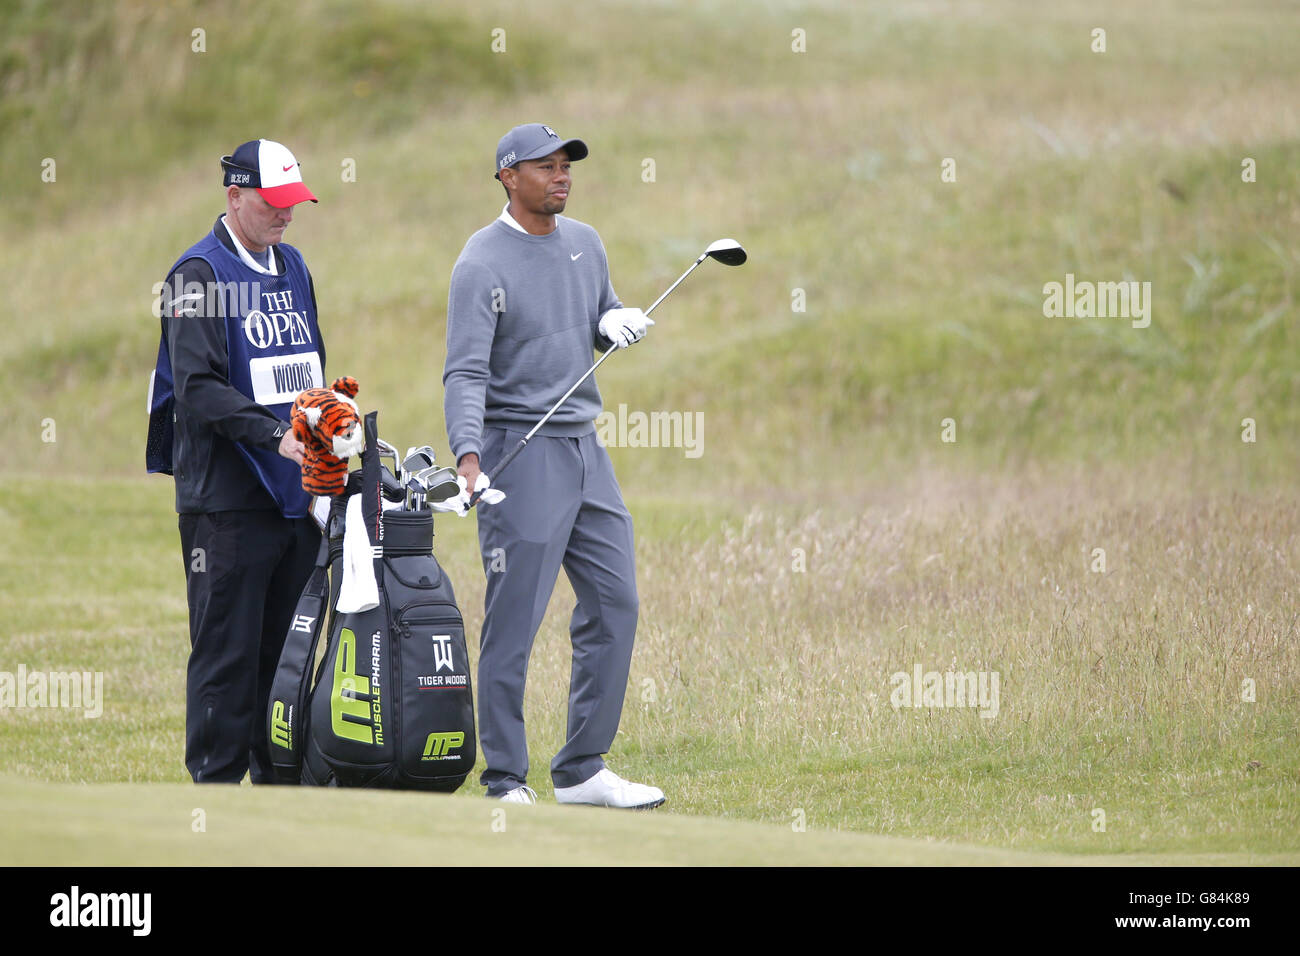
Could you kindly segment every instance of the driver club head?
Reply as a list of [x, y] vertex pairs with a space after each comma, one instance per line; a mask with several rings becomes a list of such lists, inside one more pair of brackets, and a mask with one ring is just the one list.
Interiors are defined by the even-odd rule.
[[725, 265], [732, 266], [738, 266], [746, 262], [748, 256], [740, 243], [733, 239], [723, 238], [712, 243], [705, 249], [705, 255]]

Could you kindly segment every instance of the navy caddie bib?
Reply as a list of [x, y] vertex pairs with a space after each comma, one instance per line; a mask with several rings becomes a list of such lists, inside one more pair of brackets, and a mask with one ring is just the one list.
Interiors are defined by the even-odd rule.
[[[293, 402], [300, 390], [324, 386], [318, 329], [307, 270], [299, 251], [284, 243], [278, 245], [286, 267], [283, 275], [273, 275], [253, 270], [211, 232], [178, 258], [169, 271], [169, 286], [175, 269], [186, 259], [201, 258], [213, 269], [217, 290], [182, 290], [186, 294], [219, 295], [225, 317], [229, 383], [240, 392], [272, 412], [279, 419], [288, 423]], [[311, 498], [302, 488], [300, 466], [271, 449], [235, 443], [240, 453], [287, 519], [306, 516]], [[171, 428], [175, 392], [165, 334], [161, 341], [150, 397], [151, 432], [165, 433], [165, 441], [149, 448], [148, 471], [172, 472]]]

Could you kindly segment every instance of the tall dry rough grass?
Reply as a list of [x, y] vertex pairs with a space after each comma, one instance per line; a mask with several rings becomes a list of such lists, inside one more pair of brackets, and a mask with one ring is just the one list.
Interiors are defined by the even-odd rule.
[[[1120, 794], [1136, 812], [1141, 799], [1130, 789], [1151, 786], [1152, 807], [1185, 799], [1188, 780], [1245, 779], [1264, 791], [1206, 796], [1197, 827], [1266, 831], [1264, 820], [1294, 821], [1300, 664], [1295, 600], [1300, 553], [1300, 506], [1282, 492], [1204, 493], [1181, 488], [1175, 474], [1161, 486], [1020, 477], [919, 475], [907, 489], [844, 520], [820, 509], [786, 516], [756, 509], [697, 546], [659, 539], [639, 546], [642, 619], [621, 735], [612, 758], [670, 777], [713, 812], [729, 811], [717, 780], [733, 776], [758, 813], [784, 816], [798, 801], [797, 776], [824, 777], [835, 807], [828, 825], [997, 840], [976, 811], [1019, 806], [1043, 818], [1011, 840], [1054, 829], [1056, 807], [1082, 800], [1081, 790]], [[566, 598], [558, 597], [535, 650], [529, 706], [532, 741], [548, 755], [562, 738], [568, 660]], [[1000, 680], [996, 714], [982, 718], [978, 707], [893, 707], [891, 674], [921, 671], [995, 672]], [[942, 819], [890, 807], [907, 786], [913, 809], [929, 801], [947, 808]], [[1149, 824], [1156, 835], [1187, 828], [1185, 807]], [[970, 780], [979, 773], [1002, 775], [983, 793]], [[884, 770], [900, 775], [894, 784], [873, 778]], [[955, 800], [939, 798], [948, 786], [963, 791]], [[689, 784], [692, 773], [710, 778], [709, 786]]]

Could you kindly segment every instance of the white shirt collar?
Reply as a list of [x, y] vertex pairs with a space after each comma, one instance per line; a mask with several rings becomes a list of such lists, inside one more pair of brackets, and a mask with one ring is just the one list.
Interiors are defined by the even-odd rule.
[[230, 237], [241, 260], [248, 266], [258, 272], [270, 275], [280, 274], [274, 270], [275, 258], [274, 250], [270, 254], [271, 269], [266, 268], [256, 261], [245, 248], [226, 222], [224, 213], [220, 220]]
[[521, 232], [528, 232], [509, 214], [509, 201], [503, 208], [501, 215], [498, 218], [509, 226]]

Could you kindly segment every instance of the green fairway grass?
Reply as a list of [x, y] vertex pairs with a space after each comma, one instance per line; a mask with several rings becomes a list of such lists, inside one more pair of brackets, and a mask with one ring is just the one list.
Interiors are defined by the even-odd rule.
[[[340, 845], [364, 846], [367, 865], [439, 866], [516, 865], [925, 865], [990, 866], [1069, 865], [1080, 862], [1071, 857], [855, 834], [797, 833], [788, 827], [647, 813], [631, 814], [576, 807], [506, 807], [474, 797], [329, 790], [106, 784], [73, 788], [0, 776], [0, 798], [8, 811], [0, 825], [0, 865], [337, 865]], [[1083, 861], [1091, 865], [1295, 865], [1295, 853], [1100, 856]]]
[[[293, 17], [261, 27], [254, 3], [53, 2], [0, 4], [0, 275], [6, 276], [0, 356], [8, 406], [0, 428], [0, 670], [102, 672], [103, 715], [0, 707], [0, 789], [9, 862], [317, 862], [329, 836], [366, 831], [384, 862], [437, 862], [448, 847], [476, 862], [1296, 863], [1300, 847], [1300, 498], [1300, 379], [1295, 305], [1300, 264], [1300, 10], [1285, 1], [840, 4], [610, 1], [584, 7], [579, 30], [547, 4], [302, 1]], [[353, 374], [385, 437], [400, 448], [429, 442], [448, 461], [441, 386], [448, 274], [467, 237], [498, 214], [504, 197], [489, 168], [499, 135], [530, 120], [587, 141], [567, 212], [600, 230], [620, 298], [645, 308], [717, 237], [740, 239], [751, 257], [740, 270], [705, 263], [658, 311], [647, 339], [600, 368], [605, 408], [699, 416], [700, 446], [610, 448], [635, 523], [641, 623], [612, 769], [666, 790], [665, 809], [635, 818], [542, 806], [494, 834], [474, 776], [457, 797], [189, 788], [183, 762], [187, 608], [171, 480], [143, 474], [146, 388], [159, 341], [153, 287], [223, 209], [217, 157], [259, 135], [288, 143], [321, 203], [297, 207], [287, 235], [312, 268], [331, 375]], [[572, 593], [561, 579], [534, 651], [526, 702], [533, 787], [553, 804], [547, 764], [563, 741]], [[1065, 279], [1151, 282], [1151, 319], [1045, 317], [1044, 286]], [[893, 706], [894, 675], [922, 672], [998, 674], [997, 716], [969, 707]], [[484, 583], [473, 519], [438, 518], [435, 552], [455, 584], [475, 661]], [[193, 806], [209, 808], [207, 834], [189, 831]]]

